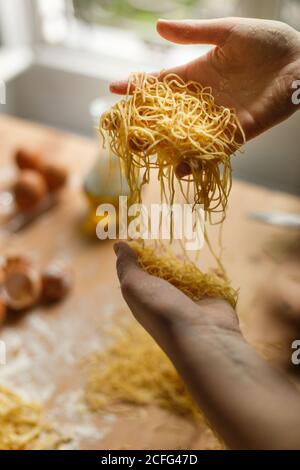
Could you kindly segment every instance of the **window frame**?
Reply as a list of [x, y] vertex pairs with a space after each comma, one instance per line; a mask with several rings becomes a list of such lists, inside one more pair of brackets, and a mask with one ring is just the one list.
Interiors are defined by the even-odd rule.
[[34, 3], [30, 0], [6, 0], [0, 0], [0, 27], [1, 31], [2, 47], [14, 48], [17, 47], [31, 46], [33, 42], [33, 37], [35, 29], [35, 25], [32, 20], [33, 16]]

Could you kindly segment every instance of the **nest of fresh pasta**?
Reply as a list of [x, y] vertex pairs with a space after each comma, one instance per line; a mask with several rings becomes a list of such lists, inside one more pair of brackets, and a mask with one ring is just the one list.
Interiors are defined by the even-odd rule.
[[[135, 75], [131, 77], [128, 88], [133, 93], [120, 101], [101, 117], [100, 130], [106, 140], [107, 136], [112, 152], [120, 158], [130, 187], [133, 201], [141, 202], [141, 187], [149, 182], [151, 169], [156, 168], [164, 197], [166, 201], [172, 203], [175, 191], [174, 184], [177, 169], [182, 162], [190, 169], [190, 175], [183, 179], [192, 186], [194, 204], [202, 204], [205, 212], [209, 214], [218, 212], [224, 215], [232, 182], [231, 155], [240, 148], [244, 139], [244, 135], [234, 110], [216, 104], [210, 88], [202, 87], [200, 83], [190, 81], [186, 83], [176, 75], [170, 74], [163, 78], [147, 75]], [[142, 183], [138, 184], [142, 171]], [[182, 195], [188, 194], [186, 189]]]
[[211, 270], [206, 273], [201, 272], [199, 268], [195, 264], [184, 259], [180, 259], [173, 253], [171, 249], [165, 250], [161, 254], [152, 247], [135, 242], [130, 242], [131, 249], [132, 247], [137, 255], [139, 263], [143, 270], [149, 274], [164, 279], [177, 288], [190, 298], [197, 302], [204, 298], [222, 298], [228, 301], [234, 309], [237, 302], [237, 291], [233, 289], [228, 281], [221, 272]]

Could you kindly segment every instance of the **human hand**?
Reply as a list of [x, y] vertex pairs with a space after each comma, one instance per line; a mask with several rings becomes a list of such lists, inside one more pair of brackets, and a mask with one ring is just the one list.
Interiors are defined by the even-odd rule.
[[[235, 18], [226, 18], [213, 20], [177, 21], [160, 20], [157, 24], [158, 33], [167, 40], [180, 44], [212, 44], [216, 46], [206, 54], [191, 62], [182, 66], [163, 71], [163, 75], [170, 73], [176, 73], [185, 81], [198, 81], [205, 86], [210, 86], [217, 103], [235, 109], [243, 129], [248, 140], [260, 134], [288, 117], [299, 108], [292, 101], [292, 84], [296, 79], [300, 79], [300, 33], [284, 23], [273, 21], [255, 19]], [[113, 82], [110, 88], [112, 92], [122, 94], [127, 92], [127, 81]]]
[[123, 295], [126, 301], [136, 318], [153, 337], [170, 358], [188, 386], [195, 399], [214, 428], [228, 446], [234, 449], [300, 449], [300, 400], [299, 393], [289, 381], [287, 376], [273, 368], [259, 356], [245, 340], [240, 330], [235, 312], [227, 302], [219, 299], [208, 299], [195, 303], [166, 281], [149, 275], [140, 268], [134, 251], [124, 243], [117, 243], [115, 247], [117, 258], [117, 269]]
[[178, 335], [182, 341], [183, 336], [187, 336], [197, 328], [201, 329], [212, 325], [239, 332], [238, 320], [235, 312], [228, 302], [222, 299], [205, 299], [196, 303], [168, 282], [162, 279], [148, 274], [142, 270], [138, 263], [136, 254], [127, 243], [117, 243], [114, 248], [117, 255], [117, 270], [123, 296], [137, 320], [154, 338], [164, 350], [171, 334]]

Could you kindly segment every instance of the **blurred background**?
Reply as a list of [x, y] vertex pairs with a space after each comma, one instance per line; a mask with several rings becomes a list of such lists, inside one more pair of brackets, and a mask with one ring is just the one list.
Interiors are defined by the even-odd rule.
[[[155, 30], [155, 20], [160, 17], [167, 18], [209, 18], [225, 16], [248, 16], [282, 20], [300, 30], [300, 0], [196, 0], [4, 0], [0, 0], [0, 79], [6, 83], [6, 104], [0, 104], [0, 113], [5, 113], [88, 136], [93, 136], [93, 123], [91, 115], [97, 113], [109, 103], [108, 85], [111, 80], [126, 77], [129, 72], [139, 70], [152, 71], [185, 62], [207, 51], [209, 46], [175, 46], [160, 39]], [[235, 161], [235, 175], [241, 179], [292, 193], [300, 193], [300, 163], [298, 141], [300, 113], [296, 113], [290, 120], [248, 144], [246, 154]], [[96, 98], [101, 100], [99, 107], [90, 107]]]

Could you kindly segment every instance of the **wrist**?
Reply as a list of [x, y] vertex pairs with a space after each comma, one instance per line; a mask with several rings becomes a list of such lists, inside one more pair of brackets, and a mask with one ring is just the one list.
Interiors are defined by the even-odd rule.
[[226, 301], [219, 299], [205, 299], [197, 304], [195, 303], [188, 308], [170, 311], [162, 316], [154, 328], [144, 324], [144, 326], [160, 345], [174, 362], [175, 364], [179, 357], [188, 356], [193, 356], [195, 352], [199, 347], [209, 355], [211, 351], [215, 349], [216, 343], [220, 337], [225, 338], [235, 338], [239, 341], [245, 342], [241, 331], [239, 327], [238, 319], [235, 311]]
[[211, 355], [209, 354], [215, 350], [219, 337], [230, 341], [235, 338], [236, 341], [246, 342], [239, 327], [238, 319], [236, 313], [226, 301], [214, 299], [208, 299], [202, 301], [198, 306], [196, 303], [194, 312], [189, 312], [185, 311], [181, 317], [169, 315], [171, 319], [168, 323], [166, 330], [163, 335], [163, 344], [161, 344], [168, 354], [176, 362], [176, 358], [186, 356], [188, 357], [193, 356], [195, 351], [200, 348], [203, 354]]

